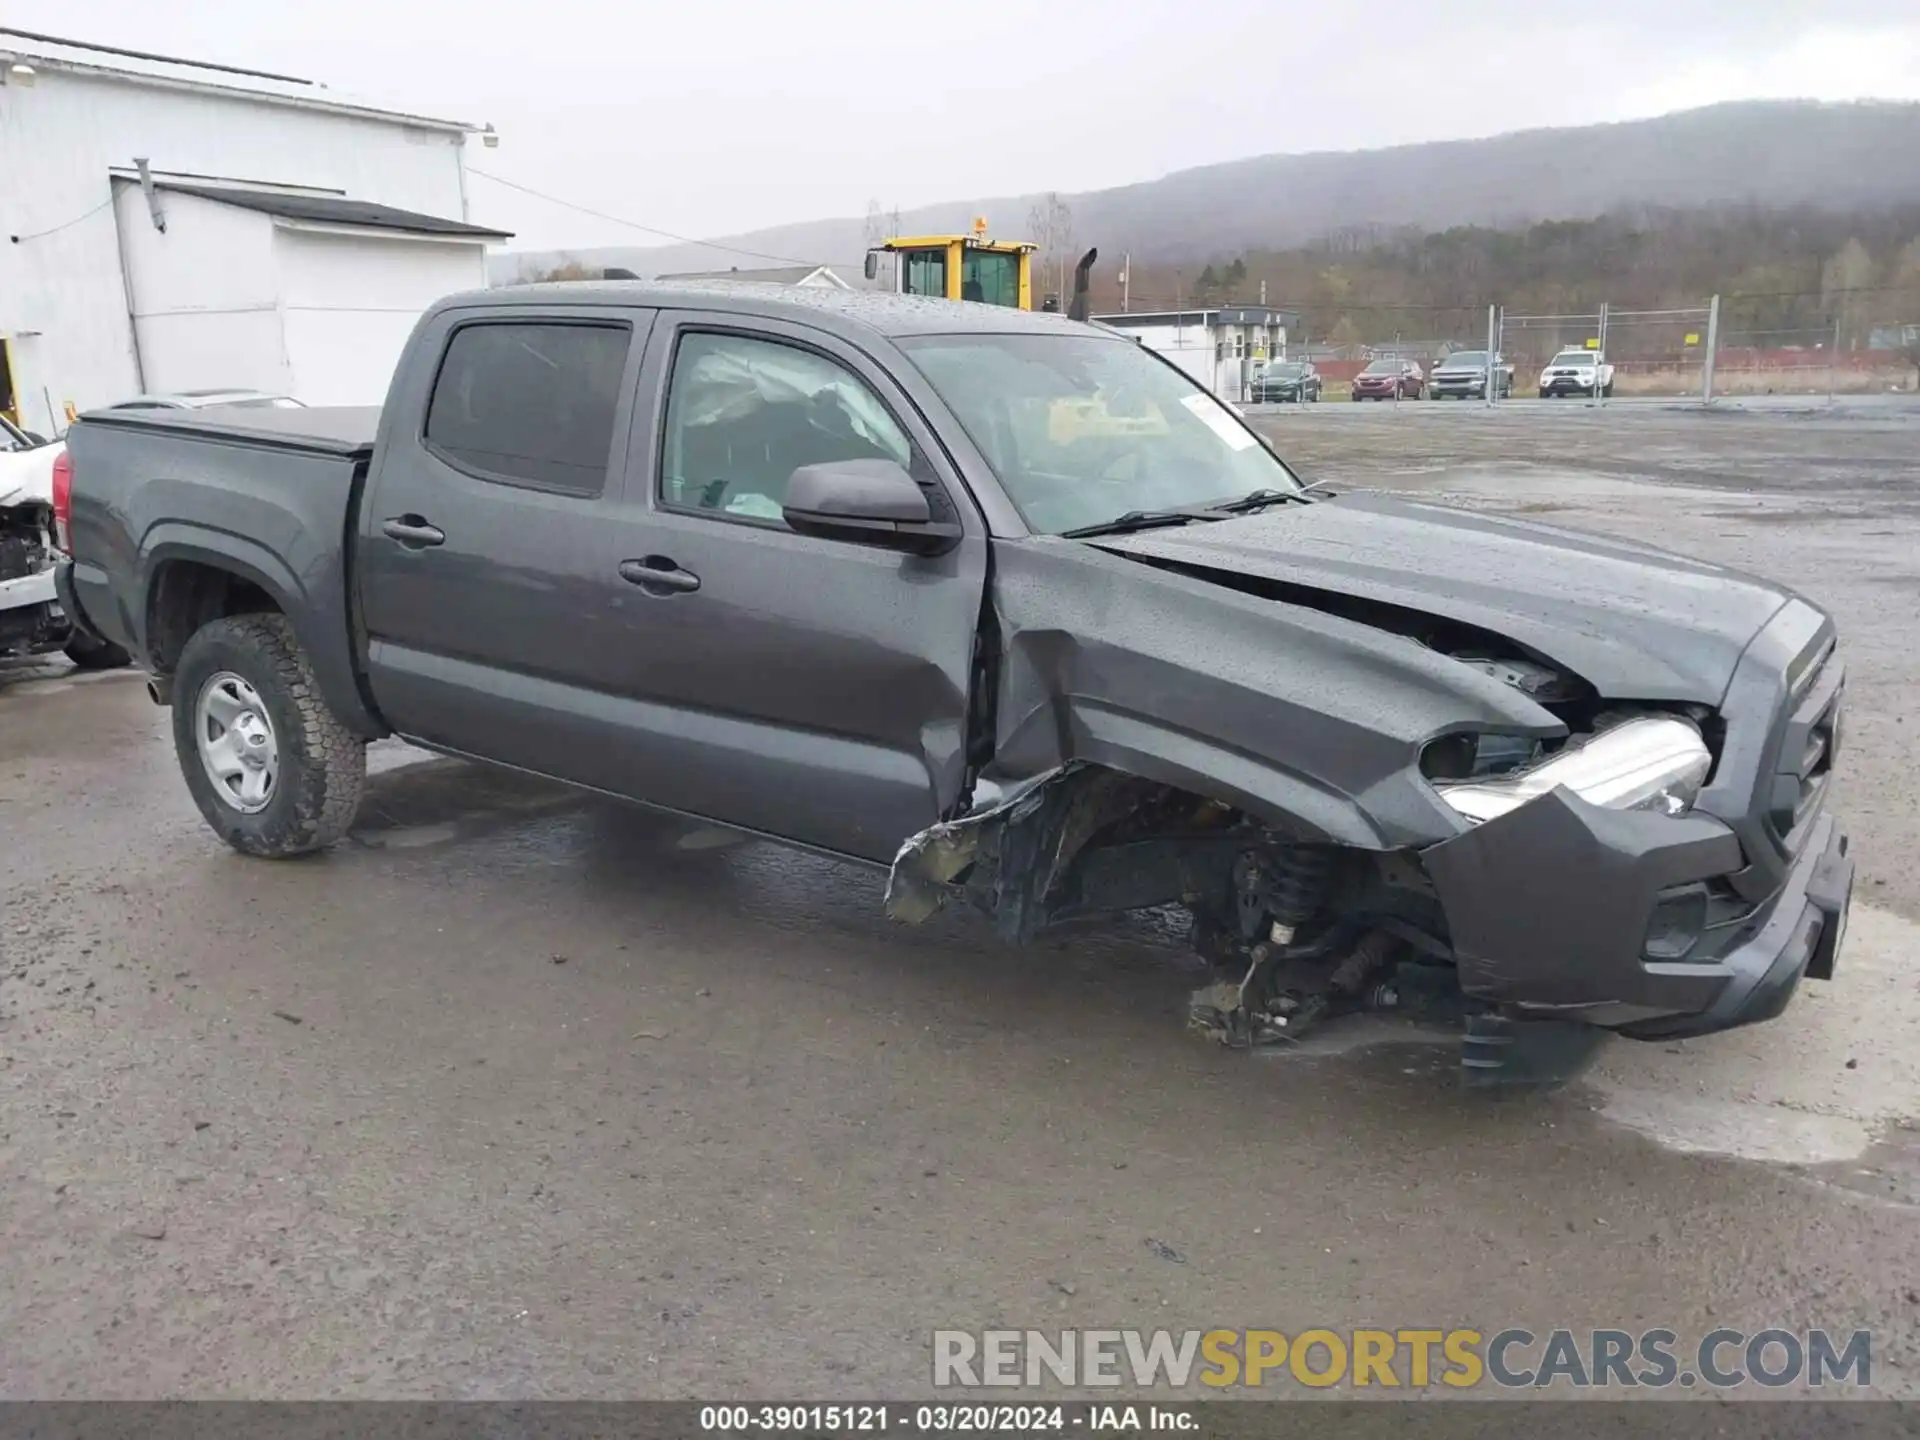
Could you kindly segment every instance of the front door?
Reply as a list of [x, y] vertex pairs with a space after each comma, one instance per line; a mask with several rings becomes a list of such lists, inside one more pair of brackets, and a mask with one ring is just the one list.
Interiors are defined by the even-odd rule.
[[[597, 642], [622, 656], [637, 736], [625, 758], [621, 789], [639, 798], [850, 856], [889, 862], [903, 839], [937, 820], [956, 800], [963, 785], [965, 724], [975, 640], [984, 595], [988, 542], [983, 524], [928, 427], [880, 366], [853, 346], [808, 326], [730, 315], [662, 312], [643, 367], [618, 519], [608, 528], [622, 537], [616, 599], [602, 613]], [[796, 534], [780, 518], [787, 481], [796, 467], [832, 459], [896, 459], [919, 480], [937, 514], [960, 520], [966, 535], [954, 551], [930, 559]]]

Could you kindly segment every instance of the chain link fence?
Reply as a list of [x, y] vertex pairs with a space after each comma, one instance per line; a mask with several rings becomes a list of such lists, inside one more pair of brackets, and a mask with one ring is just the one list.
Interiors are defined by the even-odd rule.
[[[1409, 359], [1429, 375], [1451, 353], [1492, 349], [1512, 368], [1512, 397], [1532, 400], [1548, 363], [1564, 351], [1583, 351], [1611, 369], [1611, 390], [1587, 398], [1592, 404], [1647, 398], [1700, 403], [1770, 394], [1828, 396], [1920, 390], [1920, 328], [1905, 323], [1908, 296], [1868, 292], [1702, 295], [1696, 303], [1653, 309], [1621, 309], [1604, 302], [1539, 313], [1470, 302], [1452, 305], [1397, 304], [1354, 296], [1317, 312], [1289, 307], [1284, 295], [1270, 302], [1298, 318], [1277, 354], [1258, 357], [1250, 350], [1229, 399], [1244, 403], [1261, 366], [1275, 359], [1310, 361], [1321, 371], [1326, 400], [1346, 399], [1353, 375], [1376, 359]], [[1242, 302], [1186, 297], [1134, 295], [1133, 310], [1182, 316], [1181, 354], [1168, 356], [1206, 383], [1220, 342], [1208, 329], [1208, 315]]]

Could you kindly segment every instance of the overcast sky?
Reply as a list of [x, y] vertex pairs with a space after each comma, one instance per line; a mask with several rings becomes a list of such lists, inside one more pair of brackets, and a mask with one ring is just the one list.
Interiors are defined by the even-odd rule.
[[[1357, 148], [1643, 116], [1743, 96], [1920, 99], [1920, 0], [1598, 0], [1550, 5], [1299, 3], [1295, 0], [969, 0], [946, 7], [906, 0], [461, 0], [192, 0], [181, 6], [129, 0], [9, 0], [6, 23], [69, 37], [300, 74], [351, 97], [498, 126], [501, 146], [471, 151], [472, 165], [578, 204], [688, 236], [717, 237], [776, 223], [999, 194], [1104, 188], [1186, 167], [1262, 153]], [[475, 219], [515, 230], [517, 249], [648, 243], [647, 235], [478, 180], [471, 187]]]

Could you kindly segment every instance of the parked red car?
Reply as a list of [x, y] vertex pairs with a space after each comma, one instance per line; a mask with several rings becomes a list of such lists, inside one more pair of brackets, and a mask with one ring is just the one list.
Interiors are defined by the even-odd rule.
[[1423, 372], [1416, 362], [1399, 358], [1381, 357], [1374, 360], [1354, 378], [1352, 385], [1352, 400], [1382, 400], [1394, 398], [1418, 398], [1422, 395], [1425, 383]]

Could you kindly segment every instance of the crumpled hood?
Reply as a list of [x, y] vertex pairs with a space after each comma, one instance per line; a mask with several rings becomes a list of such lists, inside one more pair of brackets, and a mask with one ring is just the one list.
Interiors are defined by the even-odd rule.
[[1094, 543], [1115, 553], [1173, 563], [1201, 577], [1210, 571], [1384, 603], [1468, 624], [1502, 636], [1579, 675], [1608, 698], [1720, 703], [1743, 651], [1791, 592], [1743, 573], [1624, 541], [1366, 492], [1350, 492], [1223, 521], [1100, 539]]

